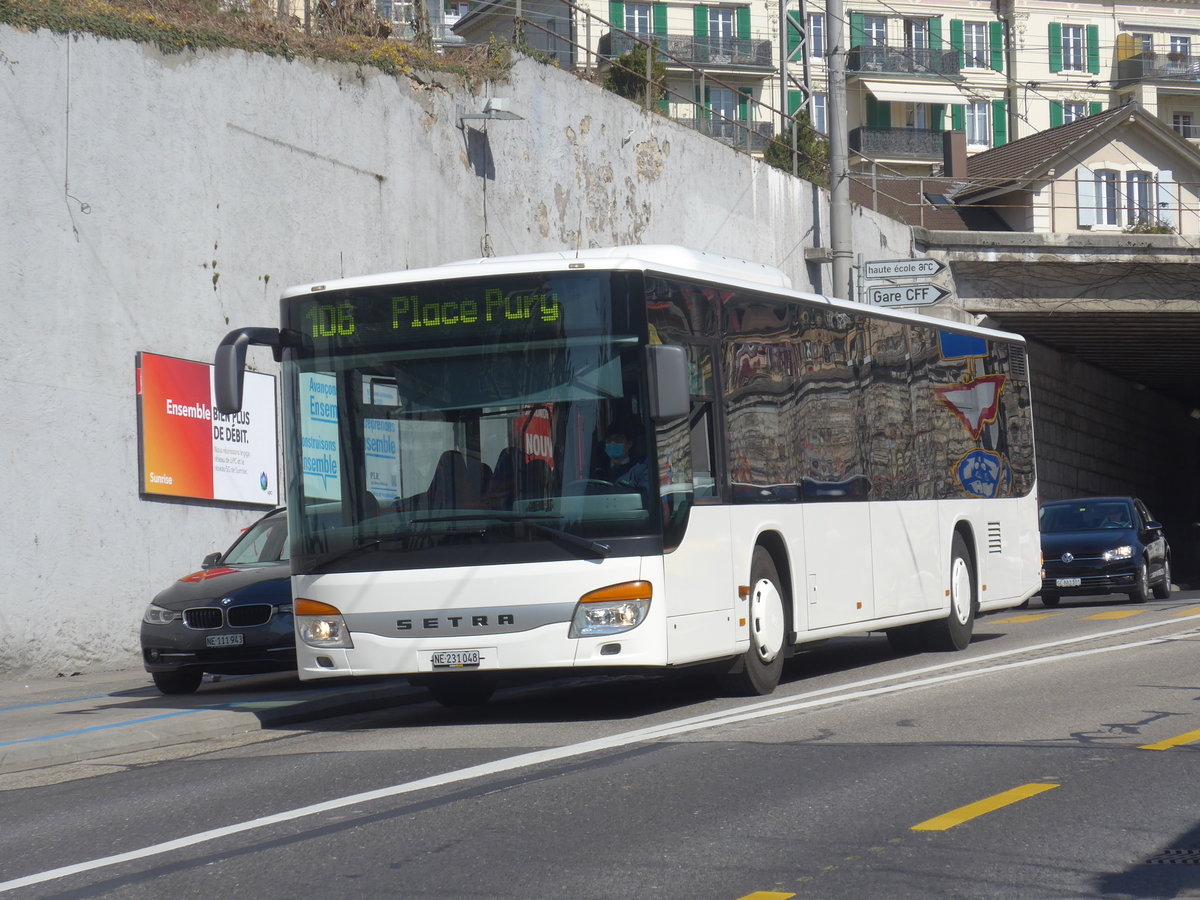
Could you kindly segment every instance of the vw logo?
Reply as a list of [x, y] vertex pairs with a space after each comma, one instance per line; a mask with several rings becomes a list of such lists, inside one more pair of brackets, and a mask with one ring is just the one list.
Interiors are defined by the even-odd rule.
[[1072, 553], [1066, 552], [1061, 556], [1061, 560], [1064, 564], [1068, 564], [1072, 562], [1075, 558]]
[[220, 600], [221, 605], [228, 607], [233, 601], [233, 598], [229, 597], [225, 597]]

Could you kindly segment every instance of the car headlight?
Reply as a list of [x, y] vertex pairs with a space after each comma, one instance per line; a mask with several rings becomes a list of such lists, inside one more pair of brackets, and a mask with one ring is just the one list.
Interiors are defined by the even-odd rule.
[[148, 624], [155, 625], [166, 625], [182, 619], [182, 612], [167, 609], [156, 605], [152, 603], [147, 608], [144, 613], [142, 621]]
[[610, 635], [630, 630], [636, 627], [646, 618], [652, 599], [652, 586], [647, 581], [635, 581], [610, 586], [589, 593], [580, 598], [573, 616], [569, 636], [573, 638]]
[[353, 644], [349, 631], [339, 610], [334, 606], [316, 601], [297, 598], [293, 604], [297, 635], [306, 644], [315, 648], [329, 649], [336, 648], [353, 649]]
[[1106, 561], [1110, 561], [1124, 559], [1130, 559], [1133, 555], [1133, 548], [1129, 545], [1123, 545], [1110, 550], [1105, 551], [1102, 558]]

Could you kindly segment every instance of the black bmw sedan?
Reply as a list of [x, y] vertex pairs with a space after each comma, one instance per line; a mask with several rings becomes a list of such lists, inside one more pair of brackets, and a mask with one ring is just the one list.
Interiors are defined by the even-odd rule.
[[214, 553], [205, 559], [201, 570], [185, 576], [156, 596], [143, 615], [140, 634], [144, 667], [164, 694], [190, 693], [197, 689], [205, 673], [236, 675], [294, 670], [296, 665], [290, 577], [290, 561], [286, 512], [278, 508], [261, 518], [243, 533], [224, 554]]

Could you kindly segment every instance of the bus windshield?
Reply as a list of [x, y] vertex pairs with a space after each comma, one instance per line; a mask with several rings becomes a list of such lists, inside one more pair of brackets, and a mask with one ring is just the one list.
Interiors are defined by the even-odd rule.
[[[608, 277], [565, 275], [532, 286], [527, 279], [460, 280], [404, 286], [404, 297], [377, 287], [292, 304], [300, 346], [292, 352], [287, 377], [296, 422], [290, 458], [300, 460], [300, 476], [290, 478], [294, 572], [346, 571], [472, 565], [611, 554], [611, 539], [654, 535], [660, 527], [648, 477], [641, 338], [624, 305], [608, 300]], [[631, 436], [623, 478], [617, 479], [604, 452], [605, 436], [616, 428]], [[500, 302], [515, 297], [508, 310], [524, 314], [534, 296], [533, 313], [514, 320]], [[557, 309], [554, 322], [537, 312], [538, 306]], [[408, 307], [402, 316], [394, 315], [397, 298]], [[486, 322], [490, 303], [496, 321]]]

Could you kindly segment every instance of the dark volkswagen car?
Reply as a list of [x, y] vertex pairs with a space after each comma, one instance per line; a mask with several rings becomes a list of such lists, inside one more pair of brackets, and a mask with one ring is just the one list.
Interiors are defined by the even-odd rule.
[[204, 674], [250, 674], [294, 670], [296, 665], [290, 579], [290, 559], [285, 511], [277, 508], [246, 530], [224, 554], [214, 553], [205, 559], [201, 570], [184, 577], [157, 595], [144, 613], [140, 633], [144, 667], [164, 694], [191, 693], [198, 688]]
[[1168, 599], [1171, 589], [1170, 551], [1162, 526], [1139, 499], [1128, 497], [1094, 497], [1046, 503], [1040, 509], [1040, 526], [1043, 561], [1042, 602], [1047, 607], [1057, 606], [1062, 596], [1095, 595], [1125, 593], [1135, 602], [1144, 602], [1152, 592], [1156, 599]]

